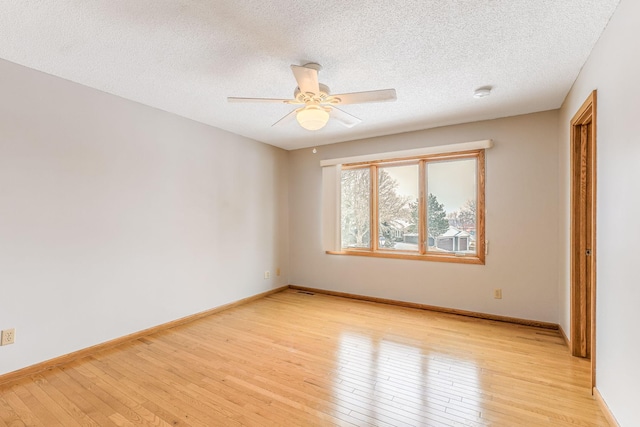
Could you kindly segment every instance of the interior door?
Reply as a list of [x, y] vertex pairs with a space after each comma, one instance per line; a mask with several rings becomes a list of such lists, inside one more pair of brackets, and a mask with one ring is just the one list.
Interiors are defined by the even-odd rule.
[[596, 95], [594, 90], [571, 121], [571, 266], [571, 347], [573, 356], [591, 358], [592, 368], [592, 385], [595, 385], [595, 264], [596, 196], [596, 187], [595, 183], [596, 173], [596, 123], [595, 119]]

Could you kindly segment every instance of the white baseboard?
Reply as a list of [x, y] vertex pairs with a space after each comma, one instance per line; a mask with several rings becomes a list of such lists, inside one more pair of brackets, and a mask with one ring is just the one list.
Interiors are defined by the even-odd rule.
[[596, 386], [593, 389], [593, 395], [597, 402], [600, 408], [604, 414], [611, 427], [620, 427], [620, 425], [609, 408]]

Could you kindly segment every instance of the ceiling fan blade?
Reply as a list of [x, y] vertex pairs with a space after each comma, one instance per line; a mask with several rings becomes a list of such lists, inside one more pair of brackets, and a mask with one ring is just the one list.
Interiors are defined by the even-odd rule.
[[382, 90], [379, 90], [339, 94], [331, 95], [332, 99], [339, 99], [338, 104], [344, 105], [349, 104], [353, 104], [375, 102], [382, 102], [395, 101], [397, 98], [395, 89], [386, 89]]
[[293, 73], [301, 92], [305, 93], [309, 92], [315, 94], [319, 94], [320, 92], [318, 78], [318, 71], [315, 69], [302, 66], [290, 65]]
[[300, 102], [294, 99], [284, 99], [262, 98], [254, 98], [232, 97], [228, 97], [227, 100], [229, 102], [240, 102], [263, 103], [273, 103], [296, 104], [300, 104]]
[[272, 125], [272, 127], [279, 126], [286, 124], [290, 122], [294, 119], [295, 119], [298, 109], [295, 109], [280, 119]]
[[335, 107], [331, 107], [330, 116], [345, 126], [350, 128], [360, 123], [362, 120], [342, 110]]

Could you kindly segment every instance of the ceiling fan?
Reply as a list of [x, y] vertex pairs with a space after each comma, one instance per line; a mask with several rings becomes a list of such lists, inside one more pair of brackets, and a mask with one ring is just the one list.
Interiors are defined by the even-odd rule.
[[360, 119], [336, 107], [336, 105], [342, 105], [375, 102], [396, 101], [396, 89], [389, 89], [330, 95], [329, 87], [318, 82], [318, 73], [322, 67], [315, 63], [308, 63], [302, 66], [292, 65], [290, 66], [298, 85], [295, 90], [293, 99], [255, 98], [227, 97], [228, 102], [254, 102], [281, 103], [302, 106], [289, 113], [271, 126], [277, 126], [287, 123], [295, 117], [299, 124], [307, 130], [319, 130], [325, 126], [330, 117], [349, 128], [361, 122]]

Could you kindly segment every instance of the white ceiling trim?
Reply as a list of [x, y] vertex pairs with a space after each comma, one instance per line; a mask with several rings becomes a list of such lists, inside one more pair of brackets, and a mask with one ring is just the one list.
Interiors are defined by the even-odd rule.
[[320, 162], [320, 167], [325, 167], [332, 166], [355, 163], [359, 163], [381, 161], [391, 159], [406, 159], [429, 155], [462, 152], [483, 149], [488, 149], [493, 147], [493, 140], [480, 140], [476, 141], [435, 146], [425, 147], [414, 149], [364, 155], [322, 160]]

